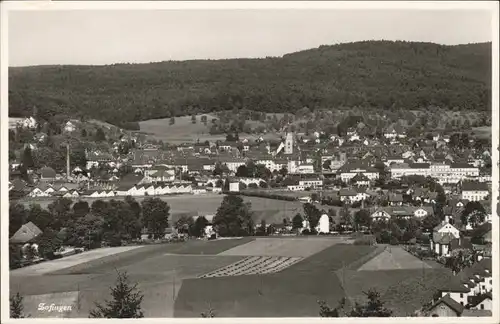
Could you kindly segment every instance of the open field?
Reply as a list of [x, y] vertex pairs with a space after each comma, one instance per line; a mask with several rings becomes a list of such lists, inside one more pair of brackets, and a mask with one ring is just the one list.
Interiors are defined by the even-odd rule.
[[[204, 195], [188, 195], [166, 196], [150, 196], [160, 198], [165, 201], [170, 205], [170, 210], [171, 214], [176, 213], [191, 213], [194, 215], [208, 215], [215, 214], [221, 203], [224, 195], [214, 194], [208, 194]], [[245, 202], [251, 202], [253, 211], [278, 210], [295, 210], [298, 208], [302, 209], [302, 203], [295, 201], [285, 201], [256, 197], [250, 197], [242, 196]], [[52, 202], [56, 199], [43, 199], [32, 198], [32, 199], [20, 201], [27, 207], [31, 204], [40, 204], [42, 208], [46, 208]], [[126, 197], [95, 198], [83, 197], [82, 198], [74, 199], [73, 202], [81, 201], [86, 201], [90, 204], [97, 200], [101, 200], [105, 201], [113, 199], [122, 200]], [[133, 197], [139, 202], [143, 201], [147, 197]]]
[[391, 246], [361, 266], [357, 271], [369, 271], [386, 270], [409, 269], [414, 269], [431, 268], [431, 266], [409, 253], [405, 251], [400, 247], [395, 246]]
[[311, 239], [303, 238], [289, 238], [280, 240], [272, 238], [259, 238], [253, 241], [222, 252], [221, 255], [246, 256], [269, 256], [292, 257], [298, 257], [305, 258], [315, 254], [343, 240], [342, 238], [315, 238]]
[[472, 128], [472, 130], [475, 134], [477, 137], [482, 138], [488, 139], [489, 137], [491, 140], [492, 134], [492, 130], [491, 126], [483, 126], [481, 127], [476, 127]]
[[[170, 118], [158, 119], [152, 119], [139, 122], [141, 132], [149, 136], [162, 141], [175, 144], [186, 142], [195, 142], [199, 139], [201, 141], [207, 141], [225, 140], [226, 136], [225, 134], [212, 135], [208, 133], [212, 124], [212, 119], [219, 117], [209, 114], [202, 114], [207, 116], [207, 127], [201, 121], [201, 115], [196, 115], [197, 122], [193, 124], [190, 116], [175, 117], [175, 124], [170, 126]], [[257, 139], [259, 135], [240, 133], [240, 138]], [[276, 139], [280, 137], [275, 134], [262, 134], [261, 136], [265, 139]]]
[[[275, 238], [249, 238], [211, 241], [189, 241], [184, 243], [152, 245], [89, 261], [75, 266], [44, 274], [22, 275], [11, 275], [11, 293], [20, 292], [25, 298], [26, 312], [34, 317], [87, 317], [94, 301], [100, 302], [109, 297], [109, 286], [113, 285], [116, 278], [115, 270], [127, 272], [131, 282], [138, 282], [138, 287], [144, 294], [143, 308], [147, 317], [200, 317], [201, 313], [213, 307], [217, 317], [317, 317], [320, 310], [316, 300], [324, 300], [333, 306], [343, 297], [348, 297], [348, 305], [365, 297], [362, 292], [374, 287], [381, 293], [388, 307], [395, 308], [402, 314], [412, 313], [419, 306], [419, 302], [434, 292], [432, 288], [446, 283], [451, 274], [447, 269], [430, 269], [423, 267], [419, 269], [381, 270], [360, 270], [370, 263], [370, 259], [384, 258], [385, 246], [359, 246], [343, 243], [341, 238]], [[70, 305], [74, 306], [72, 312], [48, 314], [36, 311], [40, 302]], [[412, 265], [414, 261], [407, 258], [402, 250], [397, 252], [392, 248], [393, 253], [399, 253], [394, 259], [400, 264], [406, 263]], [[402, 308], [401, 299], [409, 305]]]
[[[113, 285], [116, 278], [115, 270], [127, 272], [131, 282], [138, 282], [138, 287], [145, 295], [143, 305], [146, 315], [150, 317], [154, 316], [173, 317], [173, 302], [185, 278], [195, 278], [203, 274], [236, 262], [243, 258], [235, 256], [218, 256], [217, 254], [238, 244], [243, 244], [252, 239], [233, 240], [201, 241], [193, 241], [175, 244], [166, 244], [146, 246], [109, 257], [90, 261], [75, 266], [50, 273], [31, 275], [11, 275], [10, 281], [11, 293], [20, 292], [25, 298], [25, 311], [35, 317], [40, 316], [48, 316], [87, 317], [89, 310], [93, 308], [93, 301], [101, 302], [109, 296], [109, 287]], [[42, 298], [48, 304], [59, 302], [63, 296], [81, 304], [79, 308], [75, 306], [70, 314], [53, 313], [49, 314], [37, 312], [37, 305]]]

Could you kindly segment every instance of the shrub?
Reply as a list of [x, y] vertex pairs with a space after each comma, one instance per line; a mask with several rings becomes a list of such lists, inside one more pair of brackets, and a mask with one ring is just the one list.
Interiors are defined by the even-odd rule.
[[394, 237], [394, 236], [390, 238], [390, 244], [393, 245], [398, 245], [399, 243], [399, 239], [398, 241], [397, 237]]
[[376, 245], [377, 243], [375, 236], [371, 235], [364, 235], [355, 239], [353, 244], [356, 245]]

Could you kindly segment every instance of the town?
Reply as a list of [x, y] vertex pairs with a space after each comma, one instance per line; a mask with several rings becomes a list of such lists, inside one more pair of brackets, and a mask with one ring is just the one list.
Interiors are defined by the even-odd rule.
[[[400, 288], [415, 290], [415, 296], [402, 298], [399, 293], [388, 294], [401, 283], [390, 280], [367, 298], [382, 297], [391, 316], [492, 316], [492, 281], [491, 140], [467, 131], [444, 129], [427, 130], [424, 126], [416, 132], [396, 122], [379, 131], [369, 131], [361, 118], [345, 117], [345, 127], [329, 132], [312, 128], [304, 132], [296, 129], [287, 116], [275, 139], [267, 139], [265, 133], [247, 136], [242, 132], [227, 132], [224, 139], [212, 140], [201, 137], [197, 141], [168, 145], [138, 131], [100, 125], [81, 119], [63, 119], [44, 123], [37, 119], [37, 109], [33, 109], [33, 116], [22, 119], [13, 119], [10, 128], [10, 183], [10, 268], [23, 280], [22, 272], [51, 263], [90, 253], [111, 248], [174, 246], [196, 244], [230, 244], [216, 254], [247, 256], [242, 260], [204, 271], [197, 280], [214, 277], [218, 278], [287, 273], [312, 258], [327, 258], [324, 268], [332, 267], [340, 273], [342, 289], [349, 299], [358, 301], [361, 292], [350, 286], [358, 280], [367, 283], [386, 271], [401, 271], [418, 281], [424, 288]], [[324, 303], [316, 309], [323, 316], [340, 313], [340, 306], [334, 309]], [[193, 123], [207, 123], [207, 115], [193, 116]], [[197, 316], [186, 309], [195, 308], [192, 304], [175, 316]], [[249, 243], [251, 252], [237, 252]], [[371, 274], [356, 279], [359, 274], [371, 270]], [[224, 312], [221, 306], [214, 306], [216, 312]], [[238, 243], [230, 237], [243, 237]], [[326, 298], [333, 307], [337, 301]], [[342, 264], [336, 268], [327, 262]], [[178, 298], [183, 296], [184, 284]], [[268, 316], [286, 316], [272, 313]]]

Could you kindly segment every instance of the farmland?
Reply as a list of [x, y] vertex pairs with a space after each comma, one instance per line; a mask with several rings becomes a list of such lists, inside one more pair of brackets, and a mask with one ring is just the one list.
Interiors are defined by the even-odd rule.
[[[193, 124], [190, 116], [175, 117], [175, 123], [170, 126], [170, 118], [156, 119], [152, 119], [139, 122], [140, 128], [140, 132], [145, 134], [152, 138], [173, 144], [177, 144], [187, 142], [195, 142], [199, 139], [205, 141], [215, 141], [219, 140], [224, 141], [226, 137], [225, 133], [216, 135], [209, 134], [210, 125], [213, 118], [217, 118], [217, 116], [208, 114], [204, 114], [207, 118], [207, 127], [201, 121], [201, 115], [196, 115], [197, 122]], [[239, 137], [251, 139], [255, 139], [260, 136], [256, 135], [241, 133]], [[266, 139], [275, 139], [280, 138], [275, 134], [263, 134], [262, 137]]]
[[[193, 240], [188, 242], [145, 246], [104, 257], [91, 260], [47, 273], [11, 273], [11, 293], [20, 292], [25, 298], [26, 313], [46, 318], [49, 314], [37, 314], [36, 307], [40, 301], [75, 305], [71, 312], [50, 315], [63, 317], [85, 317], [94, 306], [93, 301], [101, 302], [109, 296], [109, 286], [113, 285], [116, 275], [115, 270], [127, 272], [131, 281], [138, 283], [138, 287], [144, 294], [143, 308], [147, 317], [199, 317], [201, 313], [213, 307], [217, 317], [291, 317], [318, 316], [318, 300], [323, 300], [334, 306], [341, 298], [347, 297], [348, 305], [364, 297], [363, 292], [370, 288], [377, 288], [390, 307], [399, 308], [399, 298], [405, 299], [409, 306], [401, 308], [401, 312], [412, 312], [432, 291], [432, 282], [447, 280], [444, 270], [427, 268], [417, 263], [412, 256], [396, 248], [388, 249], [384, 246], [366, 246], [346, 244], [347, 240], [339, 237], [283, 238], [257, 238], [206, 241]], [[392, 253], [393, 262], [388, 266], [380, 261], [387, 260], [385, 253]], [[399, 295], [399, 285], [405, 285], [404, 292]], [[417, 292], [414, 296], [408, 292], [413, 290]], [[423, 283], [425, 277], [431, 284]]]

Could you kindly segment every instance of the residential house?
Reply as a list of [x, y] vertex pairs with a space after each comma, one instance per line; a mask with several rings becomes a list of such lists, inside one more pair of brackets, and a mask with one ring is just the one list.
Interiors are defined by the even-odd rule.
[[315, 188], [322, 187], [323, 185], [323, 180], [319, 179], [307, 179], [303, 180], [299, 180], [299, 186], [301, 186], [305, 188]]
[[365, 175], [361, 173], [358, 173], [350, 180], [353, 184], [359, 187], [368, 187], [370, 184], [370, 179]]
[[483, 182], [463, 182], [461, 188], [462, 186], [462, 193], [461, 195], [462, 199], [466, 199], [470, 201], [478, 201], [485, 200], [485, 199], [489, 194], [489, 192], [487, 184]]
[[40, 169], [40, 180], [45, 181], [55, 181], [56, 179], [56, 172], [53, 168], [49, 167], [44, 167]]
[[469, 305], [470, 309], [479, 310], [483, 310], [492, 311], [492, 296], [491, 291], [487, 293], [483, 294], [469, 298]]
[[389, 205], [392, 206], [402, 206], [403, 204], [403, 198], [402, 194], [389, 194]]
[[446, 294], [433, 303], [429, 308], [428, 311], [430, 317], [460, 317], [464, 309], [464, 306], [457, 302], [448, 294]]
[[460, 232], [457, 228], [450, 224], [447, 215], [446, 218], [442, 223], [438, 225], [433, 229], [433, 233], [432, 238], [430, 244], [431, 251], [441, 256], [448, 256], [451, 252], [450, 246], [452, 241], [456, 239], [460, 239]]
[[9, 240], [10, 243], [21, 244], [25, 244], [31, 242], [43, 233], [42, 232], [33, 222], [28, 222], [20, 227]]

